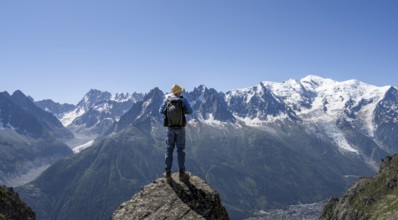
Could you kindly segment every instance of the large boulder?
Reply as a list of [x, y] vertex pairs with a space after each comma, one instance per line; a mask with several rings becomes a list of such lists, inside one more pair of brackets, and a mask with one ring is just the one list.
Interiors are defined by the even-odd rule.
[[226, 220], [230, 218], [221, 202], [219, 194], [215, 191], [204, 181], [197, 176], [189, 175], [189, 179], [182, 181], [179, 180], [178, 173], [174, 173], [170, 179], [162, 178], [157, 179], [152, 183], [146, 186], [130, 200], [122, 204], [120, 208], [112, 215], [112, 220], [143, 219], [209, 219]]

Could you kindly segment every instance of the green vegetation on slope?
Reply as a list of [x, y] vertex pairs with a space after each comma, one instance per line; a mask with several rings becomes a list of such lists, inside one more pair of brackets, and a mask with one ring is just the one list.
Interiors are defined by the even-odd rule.
[[18, 194], [14, 192], [13, 188], [9, 188], [4, 186], [0, 186], [0, 220], [13, 219], [19, 219], [32, 220], [36, 218], [34, 213], [31, 208], [27, 206], [24, 202], [21, 201]]
[[382, 162], [379, 173], [374, 178], [363, 178], [356, 182], [341, 199], [331, 199], [325, 208], [323, 213], [321, 219], [350, 219], [354, 218], [361, 219], [390, 219], [398, 216], [398, 154], [391, 157], [386, 157]]

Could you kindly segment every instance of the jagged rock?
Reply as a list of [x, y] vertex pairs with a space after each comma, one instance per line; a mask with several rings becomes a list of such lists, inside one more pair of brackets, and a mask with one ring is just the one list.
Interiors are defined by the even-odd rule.
[[121, 206], [112, 216], [112, 220], [143, 219], [210, 219], [225, 220], [229, 219], [228, 215], [225, 208], [221, 203], [220, 197], [218, 193], [210, 188], [203, 180], [196, 176], [189, 175], [189, 180], [181, 182], [178, 177], [178, 173], [173, 173], [171, 179], [159, 178], [152, 183], [146, 186], [129, 201], [125, 202]]
[[0, 186], [0, 220], [6, 219], [19, 220], [32, 220], [36, 219], [35, 213], [34, 213], [32, 209], [23, 202], [20, 199], [18, 194], [14, 192], [13, 188], [10, 187]]
[[389, 156], [383, 159], [379, 171], [375, 177], [369, 178], [362, 178], [355, 183], [340, 199], [332, 198], [325, 207], [321, 216], [320, 220], [328, 220], [375, 219], [398, 219], [398, 191], [396, 191], [398, 170], [398, 153], [393, 156]]

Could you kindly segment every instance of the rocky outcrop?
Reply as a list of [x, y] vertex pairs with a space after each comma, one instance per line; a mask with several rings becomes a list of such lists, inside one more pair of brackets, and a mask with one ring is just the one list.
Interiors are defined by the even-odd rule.
[[383, 159], [378, 173], [375, 177], [369, 178], [364, 177], [357, 181], [340, 199], [336, 198], [331, 198], [324, 209], [320, 219], [325, 220], [364, 219], [398, 219], [398, 154], [387, 157]]
[[6, 219], [21, 220], [32, 220], [36, 219], [35, 213], [34, 213], [32, 209], [23, 202], [20, 199], [18, 194], [14, 192], [13, 188], [10, 187], [0, 186], [0, 220]]
[[219, 194], [210, 188], [203, 180], [196, 176], [190, 175], [188, 180], [180, 181], [177, 173], [173, 173], [171, 179], [160, 178], [145, 187], [129, 201], [125, 202], [121, 206], [112, 216], [112, 220], [143, 219], [210, 219], [225, 220], [229, 219], [227, 212], [221, 202]]

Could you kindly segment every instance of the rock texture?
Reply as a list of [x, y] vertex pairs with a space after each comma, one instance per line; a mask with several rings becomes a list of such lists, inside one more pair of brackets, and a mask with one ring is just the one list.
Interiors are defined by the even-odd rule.
[[203, 180], [196, 176], [189, 175], [189, 180], [184, 181], [180, 181], [177, 173], [173, 173], [171, 179], [160, 178], [145, 187], [129, 201], [125, 202], [121, 206], [112, 216], [112, 220], [143, 219], [210, 219], [225, 220], [229, 219], [227, 212], [222, 204], [218, 193], [211, 189]]
[[13, 188], [10, 187], [0, 186], [0, 220], [6, 219], [9, 220], [31, 220], [36, 219], [35, 214], [30, 207], [28, 207], [25, 203], [21, 201], [18, 194], [14, 192]]
[[336, 198], [331, 198], [324, 209], [320, 219], [327, 220], [362, 219], [398, 219], [398, 153], [393, 156], [389, 156], [383, 159], [378, 173], [375, 177], [369, 178], [364, 177], [357, 181], [340, 199]]

